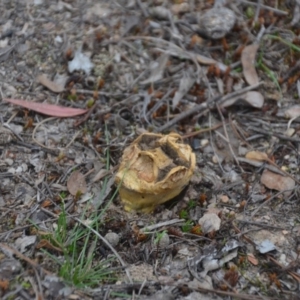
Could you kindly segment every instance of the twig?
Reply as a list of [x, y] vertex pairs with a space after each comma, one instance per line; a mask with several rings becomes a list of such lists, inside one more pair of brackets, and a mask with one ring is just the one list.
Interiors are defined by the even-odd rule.
[[249, 91], [254, 89], [260, 86], [263, 83], [258, 83], [258, 84], [251, 86], [249, 86], [245, 88], [238, 91], [233, 92], [224, 96], [218, 96], [204, 103], [196, 105], [190, 109], [180, 114], [158, 129], [158, 132], [162, 132], [176, 124], [184, 119], [185, 119], [199, 112], [200, 111], [202, 111], [201, 115], [202, 115], [206, 113], [210, 110], [211, 103], [214, 103], [214, 105], [216, 101], [219, 105], [231, 98]]
[[0, 244], [0, 248], [4, 249], [9, 252], [11, 252], [15, 255], [21, 259], [25, 261], [33, 267], [42, 270], [45, 274], [49, 275], [52, 275], [52, 273], [42, 267], [34, 261], [27, 257], [17, 250], [8, 246], [8, 245], [1, 243]]
[[44, 145], [37, 140], [35, 138], [35, 134], [37, 130], [43, 123], [56, 119], [56, 117], [49, 117], [51, 118], [47, 118], [43, 120], [37, 124], [36, 125], [32, 133], [32, 140], [38, 145], [43, 148], [50, 150], [54, 150], [54, 148], [50, 148]]
[[[51, 117], [46, 119], [45, 119], [38, 123], [35, 127], [32, 133], [32, 139], [36, 144], [45, 149], [52, 151], [58, 151], [54, 148], [51, 148], [44, 145], [37, 140], [36, 141], [35, 135], [38, 128], [39, 127], [44, 123], [55, 119], [58, 117]], [[80, 134], [80, 130], [79, 132], [75, 133], [71, 140], [64, 149], [67, 149], [74, 141], [78, 136]]]
[[263, 296], [258, 296], [252, 295], [242, 294], [231, 292], [223, 291], [214, 289], [198, 288], [194, 290], [196, 290], [202, 292], [206, 292], [215, 293], [221, 295], [233, 297], [235, 299], [254, 300], [271, 300], [275, 298], [271, 298]]
[[160, 227], [171, 225], [182, 222], [186, 222], [185, 221], [184, 219], [174, 219], [172, 220], [166, 221], [158, 223], [153, 225], [147, 226], [141, 229], [141, 231], [145, 232], [146, 231], [151, 231], [156, 229]]
[[227, 143], [232, 156], [234, 159], [237, 165], [237, 167], [238, 165], [240, 169], [243, 173], [243, 170], [240, 165], [238, 160], [234, 152], [231, 144], [230, 141], [227, 130], [225, 123], [225, 120], [223, 115], [219, 106], [219, 104], [216, 104], [217, 109], [222, 122], [223, 128], [225, 134], [226, 140], [227, 138]]
[[[299, 275], [296, 272], [290, 271], [287, 272], [296, 280], [300, 283], [300, 279]], [[284, 269], [284, 267], [272, 257], [269, 255], [268, 254], [268, 259], [269, 259], [282, 269]]]
[[250, 126], [249, 125], [248, 129], [253, 130], [253, 131], [261, 133], [265, 135], [270, 136], [272, 135], [278, 137], [280, 139], [288, 141], [300, 143], [300, 139], [286, 136], [272, 131], [267, 131], [261, 128], [257, 128]]
[[97, 108], [97, 104], [95, 102], [93, 105], [88, 111], [82, 118], [77, 120], [74, 125], [76, 127], [80, 125], [86, 121], [90, 116], [95, 109]]
[[253, 218], [260, 209], [267, 204], [272, 200], [278, 196], [288, 191], [292, 191], [290, 190], [283, 190], [285, 191], [281, 191], [277, 193], [268, 199], [264, 202], [251, 214], [251, 218]]
[[213, 131], [217, 129], [223, 125], [224, 124], [220, 123], [212, 127], [199, 130], [190, 133], [182, 136], [183, 139], [185, 139], [196, 136], [203, 133]]
[[235, 221], [242, 223], [243, 223], [256, 226], [261, 227], [274, 229], [281, 230], [285, 230], [286, 228], [275, 226], [270, 225], [262, 223], [251, 221], [242, 220], [236, 219]]
[[288, 12], [283, 11], [269, 6], [264, 5], [260, 3], [259, 4], [255, 2], [245, 1], [247, 0], [241, 0], [240, 2], [244, 3], [248, 5], [252, 5], [257, 6], [259, 5], [261, 8], [272, 11], [278, 14], [283, 15], [288, 15]]
[[257, 2], [255, 15], [253, 20], [252, 23], [252, 27], [254, 27], [257, 22], [259, 16], [261, 5], [261, 0], [258, 0]]

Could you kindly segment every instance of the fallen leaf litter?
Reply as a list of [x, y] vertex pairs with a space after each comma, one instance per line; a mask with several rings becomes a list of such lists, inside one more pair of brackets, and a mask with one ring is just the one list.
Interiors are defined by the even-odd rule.
[[[0, 110], [0, 203], [0, 297], [49, 298], [65, 297], [72, 299], [111, 298], [114, 291], [133, 298], [162, 299], [225, 299], [229, 297], [244, 299], [295, 299], [299, 293], [299, 226], [298, 175], [299, 113], [297, 103], [300, 90], [298, 71], [299, 36], [296, 25], [300, 17], [300, 1], [279, 1], [275, 9], [272, 1], [257, 2], [243, 1], [160, 1], [98, 1], [72, 2], [39, 0], [28, 3], [0, 2], [3, 21], [0, 26], [0, 61], [1, 97]], [[86, 271], [95, 270], [100, 262], [114, 270], [114, 279], [99, 279], [88, 288], [78, 287], [78, 281], [63, 280], [73, 272], [62, 273], [58, 263], [70, 261], [78, 262], [87, 257]], [[121, 194], [112, 202], [111, 194], [116, 194], [119, 185]], [[87, 230], [84, 238], [72, 230]], [[66, 251], [77, 246], [76, 251], [66, 257]], [[51, 260], [44, 252], [48, 252], [57, 260]], [[179, 193], [177, 201], [169, 200]], [[61, 226], [65, 219], [67, 232]], [[150, 148], [151, 141], [159, 146]], [[82, 255], [73, 259], [78, 250]], [[138, 143], [146, 136], [146, 143]], [[117, 171], [116, 186], [113, 177]], [[54, 117], [46, 120], [43, 115]], [[178, 176], [170, 176], [173, 170]]]

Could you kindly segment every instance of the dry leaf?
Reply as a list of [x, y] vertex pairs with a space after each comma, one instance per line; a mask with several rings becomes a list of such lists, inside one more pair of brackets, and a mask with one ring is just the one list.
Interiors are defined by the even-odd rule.
[[221, 223], [221, 219], [214, 213], [206, 213], [204, 216], [199, 219], [199, 224], [201, 225], [202, 231], [205, 234], [215, 231], [218, 231], [220, 228]]
[[257, 73], [255, 67], [255, 58], [257, 51], [259, 47], [259, 44], [251, 44], [253, 45], [246, 46], [242, 52], [241, 58], [241, 62], [243, 67], [243, 72], [246, 82], [250, 85], [255, 85], [259, 83], [259, 81]]
[[[292, 178], [283, 176], [279, 174], [277, 174], [268, 170], [264, 170], [264, 171], [261, 177], [261, 183], [265, 185], [267, 188], [272, 189], [279, 191], [292, 190], [295, 186], [295, 182]], [[289, 194], [288, 192], [286, 195]]]
[[150, 67], [151, 73], [149, 78], [141, 82], [141, 84], [146, 84], [150, 83], [155, 82], [163, 78], [163, 73], [169, 58], [169, 55], [164, 54], [160, 57], [159, 57], [157, 61], [153, 62], [151, 66]]
[[236, 96], [238, 97], [234, 97], [224, 102], [223, 101], [222, 107], [228, 107], [234, 104], [238, 104], [237, 103], [243, 102], [252, 106], [252, 107], [259, 108], [263, 107], [264, 102], [264, 98], [262, 94], [260, 92], [254, 91], [249, 91], [242, 95]]
[[0, 62], [7, 60], [7, 59], [12, 51], [14, 49], [15, 45], [11, 46], [7, 46], [0, 49]]
[[67, 185], [69, 192], [74, 196], [75, 196], [79, 193], [83, 194], [86, 193], [87, 190], [86, 183], [85, 179], [82, 173], [79, 172], [81, 171], [76, 171], [72, 173], [68, 180]]
[[185, 72], [183, 76], [180, 81], [179, 89], [175, 94], [172, 100], [172, 107], [174, 110], [182, 98], [186, 95], [195, 82], [196, 78], [193, 76], [191, 71], [189, 72]]
[[294, 119], [300, 116], [300, 106], [298, 105], [296, 105], [291, 107], [285, 111], [285, 117], [290, 119]]
[[49, 116], [58, 117], [72, 117], [76, 116], [81, 115], [87, 112], [89, 110], [83, 109], [72, 108], [59, 106], [45, 103], [40, 103], [27, 101], [19, 99], [12, 99], [4, 98], [3, 100], [7, 102], [27, 108], [32, 110]]
[[77, 51], [74, 56], [73, 60], [68, 62], [68, 69], [70, 73], [74, 72], [75, 70], [79, 71], [82, 70], [88, 75], [89, 75], [94, 66], [89, 57], [82, 53], [78, 51]]
[[42, 248], [50, 250], [59, 252], [60, 253], [64, 252], [63, 251], [60, 247], [57, 247], [55, 246], [47, 240], [46, 239], [42, 239], [36, 246], [37, 249], [41, 249]]
[[9, 288], [9, 280], [5, 279], [0, 279], [0, 290], [5, 291]]
[[52, 81], [48, 78], [46, 74], [42, 74], [37, 77], [37, 81], [43, 85], [44, 86], [51, 90], [52, 92], [59, 93], [65, 90], [63, 85]]
[[247, 153], [245, 157], [248, 159], [258, 161], [269, 161], [269, 159], [266, 153], [265, 153], [258, 151], [251, 151]]
[[217, 61], [211, 58], [198, 54], [196, 54], [195, 57], [199, 63], [206, 65], [218, 64], [217, 63]]
[[178, 15], [177, 14], [189, 12], [190, 8], [190, 5], [188, 3], [184, 2], [183, 3], [177, 4], [172, 5], [171, 10], [174, 15]]
[[248, 253], [247, 256], [248, 261], [252, 264], [256, 266], [256, 264], [257, 266], [259, 262], [258, 261], [252, 253]]
[[234, 266], [227, 270], [224, 276], [224, 280], [232, 287], [235, 287], [237, 283], [239, 278], [239, 274], [236, 267]]
[[172, 15], [170, 10], [163, 6], [156, 6], [149, 9], [149, 12], [152, 17], [157, 18], [163, 20], [169, 20], [170, 16]]

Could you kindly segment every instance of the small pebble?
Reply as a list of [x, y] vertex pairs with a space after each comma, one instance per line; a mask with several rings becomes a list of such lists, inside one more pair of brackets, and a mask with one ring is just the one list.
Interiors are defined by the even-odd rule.
[[229, 197], [226, 195], [221, 195], [220, 198], [221, 202], [224, 203], [228, 203], [229, 201]]
[[111, 245], [112, 246], [114, 247], [118, 245], [119, 241], [119, 235], [113, 232], [108, 232], [110, 233], [107, 233], [104, 237]]
[[15, 168], [10, 168], [6, 171], [13, 174], [17, 173], [16, 172]]
[[21, 165], [23, 172], [27, 172], [28, 168], [27, 164], [26, 163], [22, 163]]
[[215, 154], [212, 158], [212, 162], [215, 164], [217, 164], [219, 160], [218, 159], [218, 158]]
[[207, 11], [200, 19], [200, 26], [201, 28], [209, 38], [214, 39], [218, 39], [222, 38], [231, 31], [236, 21], [235, 13], [231, 10], [225, 7], [220, 7], [222, 8], [213, 8]]
[[160, 248], [165, 248], [169, 245], [170, 241], [169, 235], [166, 233], [164, 234], [163, 235], [158, 242], [159, 249]]
[[236, 213], [234, 211], [230, 211], [229, 216], [231, 217], [235, 217]]
[[204, 147], [208, 145], [209, 144], [209, 140], [207, 139], [202, 139], [201, 142], [201, 146]]
[[230, 212], [229, 209], [225, 208], [222, 210], [222, 211], [224, 215], [228, 214]]
[[18, 166], [16, 170], [17, 175], [18, 174], [20, 174], [24, 171], [23, 170], [21, 166]]
[[289, 137], [293, 136], [295, 132], [295, 129], [294, 128], [290, 128], [288, 129], [284, 132], [284, 136], [285, 135]]
[[5, 161], [6, 164], [10, 166], [14, 165], [13, 164], [13, 160], [10, 158], [6, 158]]

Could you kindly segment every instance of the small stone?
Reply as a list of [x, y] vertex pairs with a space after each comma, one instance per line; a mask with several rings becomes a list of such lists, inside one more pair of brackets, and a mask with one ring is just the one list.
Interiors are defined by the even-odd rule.
[[119, 239], [119, 235], [113, 232], [111, 232], [107, 233], [104, 237], [110, 244], [110, 245], [114, 247], [118, 245], [120, 237]]
[[7, 129], [0, 125], [0, 145], [5, 145], [9, 143], [12, 139], [12, 135], [11, 131]]
[[205, 235], [206, 234], [213, 231], [218, 231], [220, 228], [221, 223], [221, 219], [214, 213], [207, 213], [202, 217], [200, 218], [198, 223], [201, 225], [202, 231]]
[[[194, 277], [193, 281], [189, 282], [188, 286], [193, 289], [203, 288], [206, 289], [213, 289], [212, 278], [210, 276], [206, 275], [201, 281], [195, 278]], [[202, 298], [197, 298], [200, 299]]]
[[235, 217], [236, 213], [234, 211], [230, 211], [229, 216], [231, 217]]
[[208, 145], [209, 144], [209, 140], [207, 139], [202, 139], [201, 142], [200, 141], [202, 147], [204, 147]]
[[144, 221], [140, 220], [137, 221], [137, 226], [140, 227], [144, 227], [145, 225]]
[[9, 173], [15, 174], [16, 172], [15, 168], [10, 168], [6, 171]]
[[229, 201], [229, 197], [226, 195], [220, 195], [220, 197], [219, 197], [222, 203], [228, 203]]
[[218, 7], [216, 7], [209, 10], [200, 18], [200, 22], [199, 23], [201, 28], [204, 32], [207, 37], [213, 39], [218, 39], [222, 38], [231, 31], [236, 21], [235, 13], [231, 10], [225, 7], [216, 8]]
[[28, 168], [27, 164], [23, 163], [21, 165], [23, 172], [25, 172], [29, 169]]
[[222, 211], [224, 215], [229, 214], [230, 210], [226, 208], [225, 207]]
[[21, 166], [18, 166], [16, 170], [17, 175], [18, 174], [20, 174], [24, 171], [23, 170]]
[[170, 239], [168, 234], [166, 233], [159, 239], [158, 244], [159, 248], [167, 248], [165, 247], [169, 246], [170, 242]]
[[215, 155], [212, 157], [212, 162], [215, 164], [217, 164], [219, 161], [218, 157]]
[[283, 253], [282, 253], [279, 258], [279, 263], [282, 265], [287, 266], [288, 264], [287, 260], [285, 259], [287, 258], [285, 254]]
[[6, 164], [10, 166], [12, 166], [14, 161], [10, 158], [6, 158], [5, 161]]
[[294, 128], [290, 128], [288, 129], [284, 132], [284, 136], [285, 135], [289, 137], [293, 136], [295, 132], [295, 129]]

